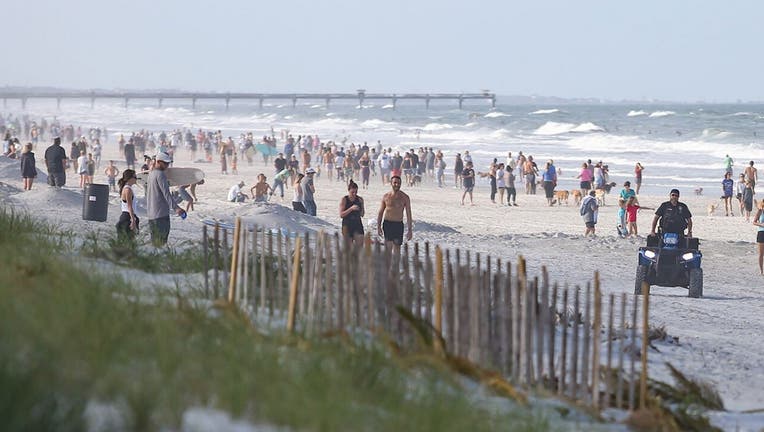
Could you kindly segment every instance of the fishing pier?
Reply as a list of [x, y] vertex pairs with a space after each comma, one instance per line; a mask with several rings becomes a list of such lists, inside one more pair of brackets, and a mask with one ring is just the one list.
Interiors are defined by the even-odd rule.
[[399, 101], [406, 100], [421, 100], [425, 102], [425, 106], [429, 109], [431, 101], [456, 101], [461, 110], [465, 101], [478, 100], [490, 101], [492, 109], [496, 104], [496, 95], [486, 90], [479, 93], [368, 93], [364, 90], [358, 90], [354, 93], [248, 93], [238, 92], [234, 93], [206, 92], [117, 91], [101, 90], [79, 91], [13, 90], [0, 88], [0, 95], [6, 108], [8, 99], [20, 100], [22, 109], [26, 109], [27, 101], [31, 99], [56, 99], [59, 110], [63, 99], [89, 99], [93, 108], [97, 99], [119, 99], [124, 100], [124, 107], [128, 108], [130, 100], [143, 99], [152, 99], [157, 100], [157, 106], [161, 108], [165, 99], [181, 99], [190, 100], [192, 108], [196, 108], [197, 100], [223, 100], [228, 110], [231, 100], [257, 101], [259, 108], [262, 108], [265, 100], [272, 100], [291, 101], [293, 108], [297, 106], [298, 101], [310, 100], [324, 102], [327, 108], [333, 100], [357, 100], [359, 107], [363, 107], [365, 101], [388, 101], [395, 110]]

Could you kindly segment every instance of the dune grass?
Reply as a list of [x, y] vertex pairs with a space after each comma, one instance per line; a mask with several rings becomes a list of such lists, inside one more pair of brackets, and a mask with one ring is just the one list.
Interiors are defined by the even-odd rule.
[[298, 430], [415, 430], [420, 431], [549, 430], [549, 421], [523, 408], [485, 409], [468, 396], [453, 375], [439, 368], [399, 361], [383, 347], [360, 347], [340, 338], [306, 340], [284, 334], [261, 335], [249, 320], [230, 307], [198, 307], [171, 294], [143, 299], [140, 290], [114, 278], [87, 274], [71, 265], [70, 251], [56, 249], [54, 230], [28, 217], [0, 209], [0, 297], [0, 419], [1, 431], [77, 431], [86, 429], [83, 413], [90, 402], [99, 402], [115, 407], [120, 414], [112, 429], [148, 431], [179, 427], [184, 412], [191, 407], [215, 408], [248, 421], [289, 427]]

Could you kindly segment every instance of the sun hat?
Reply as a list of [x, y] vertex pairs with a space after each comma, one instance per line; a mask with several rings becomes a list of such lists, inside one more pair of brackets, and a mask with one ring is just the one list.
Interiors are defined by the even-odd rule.
[[162, 151], [164, 152], [159, 152], [156, 157], [158, 161], [162, 161], [168, 163], [172, 163], [173, 161], [172, 157], [166, 152]]

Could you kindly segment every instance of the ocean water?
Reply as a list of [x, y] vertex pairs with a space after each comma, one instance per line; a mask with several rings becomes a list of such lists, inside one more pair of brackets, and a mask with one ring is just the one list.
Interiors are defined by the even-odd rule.
[[486, 103], [473, 101], [459, 110], [455, 103], [435, 102], [426, 110], [423, 101], [400, 102], [396, 109], [385, 103], [367, 103], [362, 107], [348, 101], [332, 101], [328, 109], [322, 101], [299, 101], [297, 105], [268, 100], [260, 110], [257, 101], [232, 101], [227, 111], [223, 101], [200, 101], [194, 110], [189, 100], [165, 100], [161, 109], [154, 100], [134, 100], [125, 109], [123, 100], [98, 100], [92, 109], [89, 101], [63, 100], [60, 111], [53, 100], [29, 100], [25, 110], [11, 100], [0, 112], [58, 118], [63, 124], [108, 127], [111, 145], [116, 146], [116, 134], [142, 129], [157, 131], [190, 128], [219, 129], [235, 138], [243, 131], [254, 131], [256, 135], [270, 134], [272, 127], [278, 137], [283, 129], [294, 134], [318, 134], [324, 142], [330, 140], [373, 144], [379, 139], [385, 147], [401, 150], [425, 146], [443, 150], [450, 174], [454, 153], [470, 150], [478, 170], [484, 170], [494, 157], [503, 162], [508, 152], [532, 155], [540, 166], [550, 158], [562, 172], [559, 188], [575, 188], [581, 164], [588, 159], [607, 163], [612, 181], [633, 180], [633, 168], [637, 161], [644, 166], [643, 192], [662, 195], [675, 186], [687, 194], [700, 187], [710, 196], [720, 195], [724, 156], [728, 154], [735, 160], [735, 174], [741, 172], [750, 160], [764, 163], [764, 105], [579, 105], [539, 106], [502, 104], [500, 97], [495, 110]]

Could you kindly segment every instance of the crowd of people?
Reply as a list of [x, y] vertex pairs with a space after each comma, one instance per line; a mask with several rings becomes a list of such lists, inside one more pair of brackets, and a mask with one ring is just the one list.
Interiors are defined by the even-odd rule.
[[[139, 173], [144, 172], [156, 184], [146, 189], [152, 191], [154, 205], [148, 219], [153, 231], [157, 233], [155, 244], [165, 244], [170, 210], [184, 213], [193, 210], [197, 183], [179, 186], [174, 193], [162, 185], [162, 167], [166, 168], [180, 151], [188, 155], [189, 162], [213, 163], [217, 154], [222, 174], [238, 174], [238, 161], [253, 165], [255, 154], [261, 154], [264, 163], [273, 167], [270, 184], [266, 173], [261, 173], [247, 195], [244, 180], [232, 186], [227, 198], [233, 202], [266, 202], [276, 195], [283, 201], [288, 188], [292, 189], [292, 209], [316, 216], [316, 180], [322, 177], [328, 181], [344, 182], [348, 187], [348, 195], [342, 198], [339, 214], [348, 237], [353, 238], [364, 230], [359, 220], [365, 213], [364, 201], [358, 194], [358, 189], [368, 189], [372, 177], [393, 188], [394, 201], [383, 202], [381, 210], [388, 218], [379, 217], [381, 232], [392, 231], [397, 240], [402, 215], [397, 213], [399, 208], [411, 209], [408, 196], [399, 191], [402, 186], [415, 187], [426, 181], [440, 188], [446, 187], [447, 161], [442, 151], [427, 147], [400, 151], [383, 147], [382, 142], [357, 144], [346, 139], [322, 142], [318, 135], [293, 135], [285, 129], [277, 139], [275, 131], [256, 139], [254, 131], [241, 133], [236, 140], [218, 130], [177, 129], [168, 133], [143, 130], [117, 136], [118, 153], [124, 158], [124, 172], [113, 159], [101, 170], [102, 142], [109, 142], [106, 128], [63, 126], [56, 118], [35, 120], [27, 117], [0, 116], [3, 156], [19, 159], [25, 191], [32, 189], [37, 173], [35, 150], [39, 142], [52, 141], [45, 151], [44, 160], [48, 173], [48, 184], [57, 187], [65, 186], [67, 170], [79, 177], [79, 187], [91, 184], [96, 173], [103, 173], [112, 191], [120, 194], [124, 214], [120, 219], [120, 235], [125, 236], [140, 225], [131, 202], [135, 196], [132, 186]], [[550, 158], [541, 167], [531, 155], [508, 153], [505, 162], [494, 158], [485, 171], [476, 171], [470, 151], [466, 150], [453, 156], [453, 187], [461, 190], [461, 204], [475, 204], [474, 190], [478, 178], [488, 179], [490, 202], [517, 207], [518, 188], [528, 195], [535, 195], [540, 185], [549, 206], [558, 204], [557, 185], [562, 173]], [[599, 206], [604, 205], [604, 195], [617, 185], [611, 180], [607, 163], [586, 160], [575, 177], [579, 182], [579, 190], [570, 190], [579, 206], [587, 235], [595, 235]], [[755, 187], [759, 177], [753, 160], [748, 163], [735, 182], [732, 159], [728, 154], [724, 160], [725, 173], [721, 184], [725, 215], [734, 216], [733, 196], [738, 200], [739, 214], [758, 227], [760, 233], [764, 233], [764, 214], [760, 204], [753, 218]], [[620, 235], [626, 237], [638, 237], [637, 213], [652, 208], [640, 206], [638, 197], [645, 167], [637, 161], [632, 182], [625, 182], [619, 196], [616, 226]], [[764, 257], [764, 234], [759, 238], [760, 257]], [[385, 221], [397, 223], [385, 230]], [[178, 206], [181, 201], [187, 201], [185, 209]], [[137, 167], [141, 153], [144, 164]], [[62, 142], [68, 142], [68, 151], [63, 147]], [[655, 212], [666, 211], [664, 205]], [[167, 205], [161, 204], [168, 195]]]

